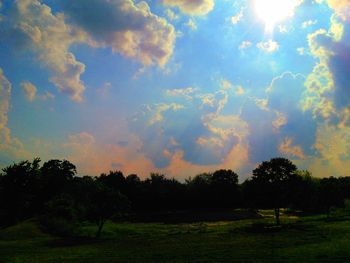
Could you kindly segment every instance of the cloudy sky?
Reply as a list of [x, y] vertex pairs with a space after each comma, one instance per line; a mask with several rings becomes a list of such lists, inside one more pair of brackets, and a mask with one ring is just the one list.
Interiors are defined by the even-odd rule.
[[350, 0], [165, 0], [0, 0], [0, 166], [4, 167], [15, 161], [40, 157], [44, 160], [55, 158], [67, 159], [77, 165], [79, 174], [95, 175], [115, 169], [145, 177], [152, 171], [164, 173], [181, 179], [202, 172], [223, 168], [235, 170], [244, 180], [259, 162], [278, 156], [288, 157], [302, 169], [308, 169], [317, 177], [350, 175]]

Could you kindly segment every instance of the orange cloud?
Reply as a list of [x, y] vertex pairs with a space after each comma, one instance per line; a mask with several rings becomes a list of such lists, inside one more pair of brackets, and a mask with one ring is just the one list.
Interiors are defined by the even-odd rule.
[[283, 154], [289, 155], [295, 157], [301, 158], [301, 159], [305, 158], [305, 156], [302, 148], [300, 147], [302, 146], [294, 145], [293, 146], [293, 142], [292, 138], [285, 138], [283, 142], [279, 145], [279, 151]]

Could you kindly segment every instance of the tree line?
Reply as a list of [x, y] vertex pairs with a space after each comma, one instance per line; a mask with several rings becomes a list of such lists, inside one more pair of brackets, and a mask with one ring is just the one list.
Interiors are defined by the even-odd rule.
[[173, 178], [167, 178], [164, 174], [151, 173], [149, 177], [142, 180], [135, 174], [125, 175], [120, 171], [114, 171], [95, 177], [87, 176], [79, 177], [74, 164], [66, 160], [51, 160], [41, 164], [41, 160], [37, 158], [32, 161], [21, 161], [4, 168], [0, 174], [0, 226], [10, 226], [28, 218], [37, 217], [48, 230], [63, 235], [71, 233], [78, 222], [88, 221], [96, 223], [97, 229], [95, 236], [99, 236], [106, 220], [120, 217], [132, 213], [142, 213], [202, 209], [232, 208], [263, 209], [274, 209], [276, 224], [280, 223], [280, 208], [288, 208], [305, 212], [320, 212], [329, 213], [332, 206], [344, 207], [344, 198], [350, 198], [350, 177], [343, 177], [339, 178], [331, 177], [322, 179], [314, 177], [307, 171], [300, 171], [290, 160], [283, 158], [275, 158], [261, 163], [257, 168], [252, 171], [253, 176], [239, 185], [237, 174], [233, 171], [221, 169], [211, 173], [202, 173], [181, 182]]

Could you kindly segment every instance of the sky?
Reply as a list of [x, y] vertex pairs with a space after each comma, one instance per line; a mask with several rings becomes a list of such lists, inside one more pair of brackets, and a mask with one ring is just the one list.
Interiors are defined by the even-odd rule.
[[67, 159], [76, 165], [80, 175], [95, 175], [112, 170], [120, 170], [127, 174], [135, 173], [144, 178], [151, 172], [158, 172], [180, 179], [219, 169], [231, 169], [239, 174], [241, 180], [248, 178], [255, 167], [263, 161], [276, 157], [290, 158], [300, 169], [308, 169], [315, 177], [350, 176], [350, 0], [143, 0], [0, 0], [0, 168], [18, 161], [40, 157], [43, 161], [51, 159]]

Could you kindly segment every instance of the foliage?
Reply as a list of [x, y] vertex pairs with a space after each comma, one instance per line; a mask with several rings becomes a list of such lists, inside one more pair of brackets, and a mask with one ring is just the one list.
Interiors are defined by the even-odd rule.
[[63, 195], [58, 196], [51, 200], [46, 204], [45, 214], [40, 217], [40, 221], [45, 228], [47, 232], [60, 236], [73, 236], [76, 232], [77, 227], [78, 223], [78, 212], [79, 210], [73, 200], [72, 197], [66, 194], [61, 194]]
[[298, 171], [296, 166], [288, 159], [276, 158], [261, 163], [253, 172], [253, 177], [239, 185], [238, 176], [233, 170], [218, 170], [211, 173], [204, 173], [197, 175], [182, 182], [162, 174], [153, 173], [147, 178], [142, 180], [135, 174], [126, 176], [120, 171], [111, 171], [98, 177], [86, 176], [82, 177], [76, 176], [77, 172], [75, 165], [66, 160], [49, 160], [40, 167], [40, 159], [36, 158], [32, 161], [24, 161], [7, 166], [0, 175], [0, 225], [5, 227], [35, 216], [40, 216], [42, 222], [51, 232], [62, 235], [68, 235], [74, 233], [77, 223], [81, 223], [87, 220], [94, 222], [98, 228], [96, 235], [99, 236], [106, 221], [110, 219], [114, 220], [122, 214], [129, 213], [128, 218], [150, 218], [154, 215], [165, 218], [169, 215], [195, 215], [185, 211], [196, 211], [205, 214], [216, 209], [252, 208], [257, 209], [273, 208], [275, 210], [276, 222], [279, 223], [280, 209], [286, 208], [308, 212], [323, 212], [329, 214], [332, 207], [342, 207], [344, 203], [344, 198], [349, 196], [350, 182], [349, 177], [319, 179], [314, 177], [307, 171]]
[[283, 158], [274, 158], [269, 161], [265, 161], [253, 170], [253, 176], [250, 182], [251, 193], [254, 197], [255, 202], [259, 207], [273, 208], [275, 211], [276, 224], [280, 224], [279, 218], [280, 208], [287, 207], [292, 201], [296, 189], [295, 186], [297, 168], [290, 160]]

